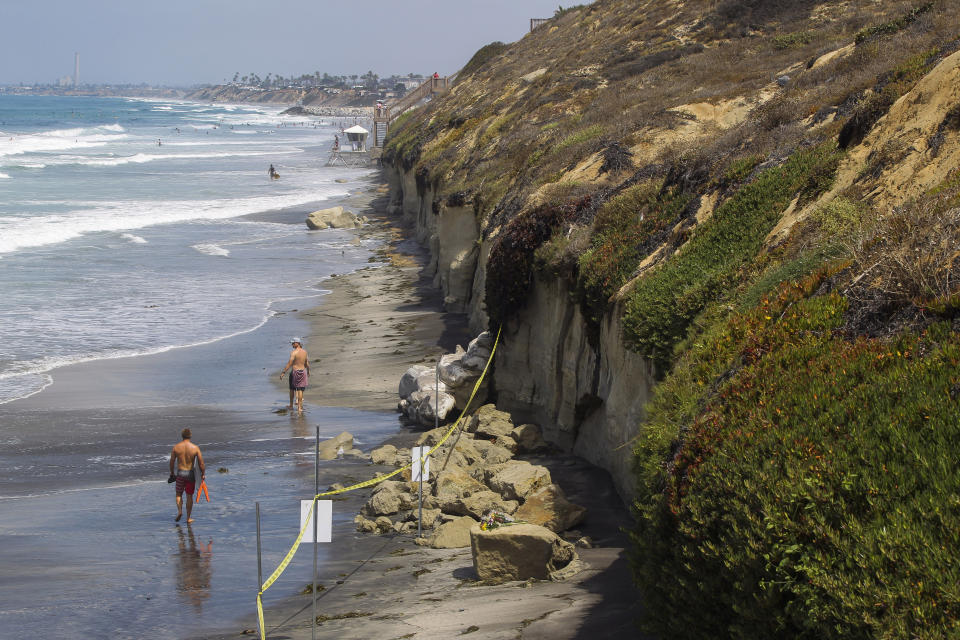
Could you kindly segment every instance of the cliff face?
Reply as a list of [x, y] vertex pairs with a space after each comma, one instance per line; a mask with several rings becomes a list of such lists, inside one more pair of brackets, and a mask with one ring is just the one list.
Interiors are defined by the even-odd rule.
[[[541, 425], [548, 440], [610, 471], [623, 498], [628, 501], [633, 494], [630, 445], [653, 383], [651, 363], [624, 347], [620, 316], [616, 310], [606, 315], [596, 344], [591, 343], [590, 330], [567, 282], [559, 278], [538, 278], [534, 283], [526, 306], [517, 317], [506, 323], [496, 360], [495, 381], [498, 407], [514, 414], [516, 418]], [[431, 187], [419, 192], [415, 173], [387, 166], [393, 210], [413, 225], [418, 241], [431, 248], [435, 286], [442, 287], [447, 309], [469, 314], [471, 330], [478, 333], [489, 326], [484, 304], [485, 262], [495, 237], [484, 239], [472, 207], [437, 200]]]
[[[938, 63], [953, 69], [949, 45], [939, 55], [927, 45], [946, 39], [935, 27], [892, 59], [882, 59], [878, 34], [907, 28], [920, 13], [907, 2], [870, 5], [794, 3], [790, 9], [747, 2], [744, 15], [730, 7], [696, 3], [631, 3], [609, 0], [567, 12], [510, 47], [484, 48], [450, 93], [416, 112], [390, 136], [386, 157], [394, 208], [415, 225], [417, 238], [432, 250], [436, 286], [442, 287], [448, 309], [469, 314], [471, 327], [479, 333], [491, 324], [487, 307], [487, 260], [509, 221], [541, 208], [588, 195], [593, 209], [641, 180], [659, 179], [659, 187], [686, 191], [685, 208], [642, 241], [631, 263], [593, 292], [583, 285], [586, 257], [623, 248], [598, 246], [599, 224], [582, 215], [557, 231], [580, 249], [567, 249], [566, 268], [539, 268], [516, 276], [531, 279], [524, 301], [504, 322], [505, 340], [498, 357], [495, 381], [500, 407], [541, 423], [554, 441], [611, 470], [625, 500], [633, 496], [632, 447], [657, 378], [670, 366], [665, 353], [638, 350], [622, 327], [630, 292], [649, 270], [670, 257], [729, 198], [732, 188], [798, 147], [852, 130], [857, 119], [877, 121], [888, 102], [927, 104], [934, 93], [941, 108], [924, 117], [928, 126], [905, 139], [892, 131], [859, 140], [830, 192], [786, 207], [766, 241], [768, 248], [784, 242], [796, 225], [853, 183], [870, 201], [892, 205], [935, 185], [953, 165], [946, 155], [935, 164], [942, 169], [899, 168], [897, 185], [886, 179], [892, 165], [882, 149], [913, 148], [934, 136], [952, 99], [944, 68], [910, 95], [901, 95]], [[910, 128], [916, 117], [903, 115], [885, 129]], [[862, 168], [869, 155], [879, 170], [865, 175]], [[905, 80], [892, 88], [889, 69]], [[600, 301], [591, 306], [583, 300], [591, 294]]]
[[955, 457], [960, 435], [960, 134], [960, 1], [898, 2], [656, 1], [601, 0], [563, 12], [515, 44], [485, 46], [464, 68], [451, 90], [393, 124], [384, 153], [394, 206], [432, 250], [435, 279], [450, 309], [468, 313], [473, 330], [503, 327], [493, 384], [499, 407], [542, 425], [548, 439], [606, 468], [637, 515], [632, 563], [648, 612], [643, 626], [664, 637], [947, 637], [956, 633], [960, 609], [949, 551], [960, 545], [960, 514], [948, 497], [960, 495]]

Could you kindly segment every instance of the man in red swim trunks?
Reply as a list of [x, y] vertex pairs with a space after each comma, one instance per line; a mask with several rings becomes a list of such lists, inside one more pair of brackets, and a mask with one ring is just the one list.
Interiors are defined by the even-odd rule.
[[201, 475], [201, 479], [205, 478], [205, 465], [200, 448], [191, 442], [192, 431], [188, 428], [184, 428], [181, 434], [183, 440], [173, 447], [169, 462], [170, 478], [175, 481], [177, 513], [175, 521], [179, 521], [183, 514], [183, 495], [186, 491], [186, 512], [188, 524], [193, 522], [191, 515], [193, 503], [193, 496], [196, 486], [194, 467], [195, 460], [198, 464]]

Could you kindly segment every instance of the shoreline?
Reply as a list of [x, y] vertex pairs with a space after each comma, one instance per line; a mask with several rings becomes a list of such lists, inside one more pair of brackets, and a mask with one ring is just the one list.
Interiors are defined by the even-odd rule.
[[[212, 355], [226, 362], [247, 359], [241, 375], [260, 377], [258, 394], [248, 401], [246, 433], [268, 429], [280, 437], [274, 455], [284, 456], [285, 440], [309, 438], [318, 422], [323, 439], [356, 426], [364, 452], [383, 443], [409, 447], [422, 429], [405, 427], [395, 411], [399, 378], [413, 363], [430, 362], [468, 340], [466, 316], [443, 312], [441, 295], [425, 272], [430, 261], [429, 252], [407, 237], [402, 222], [385, 214], [386, 186], [375, 172], [352, 194], [323, 203], [327, 206], [342, 205], [372, 220], [356, 232], [355, 241], [374, 241], [369, 267], [321, 280], [316, 287], [330, 291], [300, 309], [277, 310], [263, 328], [223, 343], [146, 356], [73, 365], [56, 370], [54, 386], [30, 398], [5, 405], [4, 409], [33, 411], [39, 424], [56, 415], [66, 420], [80, 415], [84, 402], [96, 402], [83, 428], [97, 429], [109, 409], [107, 394], [174, 397], [179, 372], [213, 366]], [[320, 614], [328, 617], [320, 636], [344, 638], [449, 637], [471, 630], [472, 638], [585, 638], [609, 631], [632, 631], [633, 592], [625, 557], [626, 537], [619, 531], [629, 520], [607, 474], [568, 454], [536, 459], [549, 468], [572, 500], [588, 506], [590, 516], [579, 530], [600, 545], [580, 552], [586, 569], [562, 583], [510, 583], [493, 587], [474, 582], [469, 549], [437, 550], [414, 546], [412, 536], [382, 536], [356, 533], [352, 520], [371, 490], [357, 491], [336, 500], [335, 543], [322, 549]], [[210, 413], [210, 425], [197, 430], [220, 441], [205, 445], [213, 460], [224, 441], [236, 442], [236, 411], [223, 402], [198, 407], [190, 398], [161, 399], [158, 410], [120, 408], [107, 415], [119, 425], [132, 418], [143, 426], [124, 428], [120, 454], [138, 451], [147, 442], [160, 458], [177, 422], [200, 425], [199, 416]], [[294, 565], [264, 600], [269, 633], [305, 640], [310, 634], [310, 596], [297, 595], [309, 565], [302, 548]], [[307, 410], [302, 418], [286, 414], [287, 390], [277, 376], [286, 359], [290, 331], [305, 336], [314, 372], [305, 397]], [[237, 614], [206, 623], [198, 617], [195, 633], [176, 633], [179, 638], [249, 638], [256, 625], [254, 587], [249, 600], [230, 601]], [[354, 460], [323, 463], [322, 482], [364, 480], [390, 469]], [[282, 463], [282, 476], [298, 479], [284, 491], [302, 493], [306, 482], [312, 487], [312, 461], [301, 457]], [[268, 533], [264, 572], [272, 572], [279, 548], [294, 542], [288, 523]], [[218, 540], [240, 536], [224, 511], [221, 519], [193, 524], [198, 531], [209, 530]], [[157, 544], [170, 544], [165, 529], [169, 505], [154, 505], [151, 497], [144, 507], [157, 525]], [[139, 496], [161, 491], [166, 501], [166, 485], [158, 482], [123, 491]], [[230, 485], [244, 507], [263, 492]], [[229, 573], [246, 572], [252, 555], [246, 550], [240, 565], [230, 560]], [[285, 493], [272, 518], [293, 510], [295, 503]], [[256, 458], [248, 459], [254, 465], [230, 481], [259, 478]], [[359, 413], [339, 418], [328, 407], [373, 412], [368, 419]], [[228, 487], [212, 485], [222, 511]], [[371, 420], [381, 420], [380, 427], [363, 435]], [[260, 448], [251, 441], [241, 449]]]
[[[343, 639], [451, 637], [467, 633], [477, 640], [516, 638], [586, 639], [615, 634], [638, 637], [633, 624], [637, 602], [627, 559], [629, 517], [608, 473], [571, 454], [517, 456], [547, 467], [572, 501], [588, 506], [588, 518], [573, 534], [593, 539], [593, 547], [578, 549], [584, 570], [561, 582], [521, 581], [489, 586], [476, 581], [470, 548], [438, 549], [416, 546], [413, 535], [334, 532], [347, 539], [335, 561], [319, 568], [317, 610], [324, 623], [318, 625], [318, 637]], [[381, 183], [365, 208], [357, 210], [374, 222], [360, 233], [384, 240], [374, 253], [383, 265], [329, 278], [320, 285], [332, 291], [315, 307], [298, 313], [311, 324], [307, 341], [313, 372], [304, 402], [372, 411], [394, 411], [398, 399], [396, 388], [403, 371], [414, 364], [435, 362], [437, 357], [469, 341], [466, 315], [444, 312], [440, 293], [424, 273], [430, 253], [413, 240], [406, 239], [403, 224], [385, 213], [386, 189]], [[303, 640], [311, 637], [312, 596], [301, 593], [264, 604], [267, 636]], [[204, 638], [219, 640], [258, 637], [254, 607], [237, 628]], [[377, 445], [412, 446], [423, 427], [398, 427], [396, 434]], [[353, 492], [334, 508], [358, 512], [371, 490]], [[371, 467], [368, 477], [393, 470], [389, 467]], [[323, 335], [336, 335], [339, 339], [323, 342]], [[312, 544], [297, 553], [309, 555]]]
[[386, 186], [375, 177], [369, 191], [344, 200], [343, 206], [369, 218], [369, 224], [358, 229], [358, 238], [376, 239], [378, 245], [372, 257], [379, 264], [324, 280], [319, 286], [330, 291], [314, 306], [297, 314], [309, 323], [309, 332], [303, 336], [311, 363], [310, 384], [304, 394], [305, 403], [373, 411], [394, 411], [398, 402], [397, 387], [403, 373], [413, 364], [436, 361], [442, 354], [453, 351], [458, 343], [465, 347], [470, 339], [465, 315], [445, 312], [442, 307], [442, 294], [432, 286], [432, 278], [423, 274], [430, 260], [428, 251], [414, 241], [405, 239], [403, 227], [386, 213]]

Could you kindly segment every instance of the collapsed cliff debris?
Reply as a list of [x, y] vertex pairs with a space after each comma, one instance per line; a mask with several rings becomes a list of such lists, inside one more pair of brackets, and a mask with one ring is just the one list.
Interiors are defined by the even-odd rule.
[[[465, 423], [465, 427], [435, 451], [432, 457], [433, 476], [425, 486], [423, 505], [423, 529], [432, 532], [417, 542], [434, 548], [470, 547], [470, 530], [491, 512], [512, 516], [516, 521], [541, 526], [556, 534], [572, 529], [586, 518], [586, 509], [567, 500], [562, 489], [554, 483], [546, 467], [515, 458], [516, 454], [538, 453], [548, 450], [537, 425], [529, 424], [515, 425], [507, 414], [496, 409], [495, 405], [484, 405]], [[404, 481], [385, 481], [378, 485], [355, 519], [358, 531], [384, 533], [394, 532], [408, 534], [417, 530], [419, 484], [410, 480], [410, 470], [404, 470]], [[400, 467], [410, 463], [410, 452], [388, 444], [373, 450], [371, 456], [372, 462]], [[446, 432], [438, 428], [423, 433], [417, 440], [417, 446], [434, 446]]]
[[[465, 352], [458, 344], [455, 353], [442, 356], [436, 369], [422, 365], [414, 365], [407, 370], [401, 379], [398, 389], [399, 397], [398, 410], [415, 423], [427, 426], [445, 422], [453, 413], [464, 410], [489, 358], [493, 344], [493, 338], [490, 332], [483, 332], [470, 342]], [[485, 380], [476, 391], [475, 402], [483, 402], [487, 395], [488, 384]]]

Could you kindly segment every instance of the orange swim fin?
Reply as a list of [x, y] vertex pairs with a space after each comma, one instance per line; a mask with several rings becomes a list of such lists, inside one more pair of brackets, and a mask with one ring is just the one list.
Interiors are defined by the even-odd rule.
[[197, 489], [197, 493], [195, 498], [195, 502], [199, 504], [201, 494], [205, 496], [208, 503], [210, 502], [209, 492], [208, 491], [207, 486], [204, 480], [201, 480], [201, 482]]

